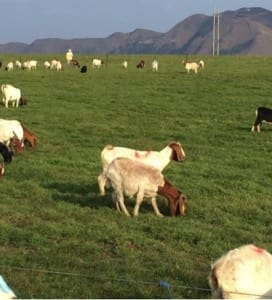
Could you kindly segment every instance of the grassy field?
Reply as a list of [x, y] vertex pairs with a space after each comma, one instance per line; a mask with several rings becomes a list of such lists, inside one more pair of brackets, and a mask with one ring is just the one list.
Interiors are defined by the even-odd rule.
[[[108, 65], [99, 70], [90, 69], [91, 57], [77, 56], [81, 64], [88, 64], [88, 73], [80, 74], [78, 69], [66, 65], [63, 72], [48, 71], [41, 66], [44, 60], [58, 59], [57, 55], [31, 55], [41, 63], [37, 70], [29, 72], [18, 70], [11, 72], [0, 70], [0, 83], [10, 83], [20, 88], [29, 102], [27, 106], [16, 109], [0, 107], [0, 118], [20, 120], [38, 136], [38, 146], [15, 155], [12, 164], [6, 164], [6, 174], [1, 178], [0, 217], [0, 273], [20, 298], [169, 298], [169, 291], [158, 284], [163, 280], [169, 283], [173, 298], [211, 298], [207, 278], [211, 263], [225, 252], [246, 243], [253, 243], [272, 252], [271, 232], [272, 228], [271, 169], [270, 163], [272, 128], [267, 125], [263, 126], [261, 133], [250, 132], [258, 105], [272, 106], [271, 71], [272, 57], [229, 56], [214, 58], [209, 56], [191, 58], [196, 60], [203, 59], [207, 65], [200, 73], [187, 75], [180, 63], [182, 56], [159, 56], [159, 73], [151, 73], [151, 62], [155, 56], [143, 56], [148, 66], [141, 71], [134, 68], [141, 56], [108, 56]], [[158, 204], [165, 218], [156, 217], [150, 204], [143, 205], [137, 218], [129, 218], [115, 211], [109, 191], [105, 197], [98, 196], [97, 177], [101, 170], [100, 153], [106, 144], [110, 144], [135, 148], [160, 150], [173, 140], [180, 140], [186, 153], [186, 160], [180, 164], [171, 162], [164, 171], [165, 176], [188, 195], [188, 209], [185, 218], [170, 218], [165, 199], [158, 197]], [[1, 57], [4, 64], [19, 57], [6, 55]], [[121, 69], [121, 63], [126, 57], [129, 65], [127, 70]], [[127, 200], [127, 207], [132, 212], [133, 202]], [[23, 55], [22, 60], [30, 58]]]

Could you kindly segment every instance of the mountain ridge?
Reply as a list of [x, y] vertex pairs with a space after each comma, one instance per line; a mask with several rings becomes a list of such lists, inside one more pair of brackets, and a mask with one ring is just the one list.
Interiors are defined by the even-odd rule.
[[[52, 38], [36, 39], [31, 44], [13, 42], [4, 44], [0, 44], [0, 53], [61, 53], [66, 52], [69, 47], [76, 53], [83, 54], [212, 54], [213, 16], [208, 16], [204, 14], [194, 14], [181, 21], [164, 33], [151, 30], [138, 28], [128, 33], [115, 32], [104, 38], [76, 38], [72, 39]], [[272, 53], [272, 11], [259, 7], [252, 7], [248, 8], [241, 8], [237, 10], [230, 10], [220, 13], [220, 54], [237, 54], [268, 55]]]

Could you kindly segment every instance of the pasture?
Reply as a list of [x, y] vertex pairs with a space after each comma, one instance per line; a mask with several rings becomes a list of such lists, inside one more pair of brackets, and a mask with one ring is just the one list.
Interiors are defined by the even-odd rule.
[[[193, 57], [189, 59], [205, 60], [205, 68], [197, 74], [188, 74], [180, 62], [185, 56], [122, 56], [116, 55], [108, 57], [108, 63], [99, 70], [91, 70], [91, 56], [76, 56], [81, 65], [88, 64], [88, 73], [80, 74], [78, 69], [65, 65], [63, 55], [33, 55], [22, 57], [23, 61], [30, 58], [40, 61], [36, 71], [15, 70], [11, 73], [0, 69], [0, 82], [12, 84], [21, 89], [23, 94], [29, 101], [27, 106], [16, 108], [0, 106], [0, 118], [19, 120], [38, 136], [38, 146], [33, 149], [27, 148], [21, 153], [15, 154], [12, 164], [5, 164], [5, 175], [1, 178], [0, 217], [0, 273], [7, 281], [19, 298], [169, 298], [168, 290], [158, 284], [162, 279], [170, 284], [172, 298], [211, 298], [207, 278], [211, 263], [227, 251], [243, 244], [253, 243], [272, 252], [272, 242], [270, 238], [272, 228], [271, 169], [271, 153], [272, 127], [264, 124], [260, 133], [250, 131], [255, 118], [255, 111], [258, 105], [272, 107], [271, 67], [272, 57], [223, 56], [219, 57]], [[186, 160], [180, 164], [171, 162], [164, 171], [166, 178], [185, 192], [188, 198], [187, 215], [183, 218], [170, 218], [166, 200], [159, 196], [158, 205], [165, 218], [156, 217], [150, 204], [143, 205], [137, 218], [129, 218], [117, 212], [111, 200], [110, 191], [103, 197], [98, 195], [97, 177], [101, 171], [100, 152], [106, 144], [130, 147], [142, 150], [160, 150], [173, 140], [180, 141], [186, 153]], [[58, 72], [43, 69], [43, 61], [59, 58], [64, 64], [64, 71]], [[151, 62], [155, 57], [159, 62], [159, 69], [157, 73], [151, 71]], [[138, 71], [135, 66], [141, 58], [145, 58], [146, 68]], [[1, 55], [4, 64], [10, 60], [19, 59], [14, 55]], [[121, 63], [125, 58], [128, 62], [128, 70], [121, 69]], [[132, 211], [134, 201], [127, 200], [127, 208]]]

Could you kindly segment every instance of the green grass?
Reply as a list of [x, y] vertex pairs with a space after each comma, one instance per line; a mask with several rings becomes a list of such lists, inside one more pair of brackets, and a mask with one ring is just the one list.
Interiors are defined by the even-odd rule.
[[[147, 63], [146, 70], [137, 70], [135, 66], [141, 56], [109, 56], [108, 65], [100, 70], [91, 70], [91, 56], [78, 56], [81, 65], [88, 64], [88, 73], [80, 74], [78, 69], [66, 66], [63, 72], [59, 73], [42, 69], [42, 62], [59, 56], [55, 55], [32, 55], [22, 59], [37, 58], [41, 64], [38, 70], [29, 72], [17, 70], [13, 72], [0, 71], [0, 83], [11, 83], [20, 88], [29, 102], [27, 106], [17, 109], [0, 107], [1, 118], [20, 120], [38, 136], [39, 142], [37, 147], [15, 155], [12, 164], [6, 164], [6, 173], [0, 180], [1, 189], [0, 204], [0, 237], [1, 273], [20, 298], [168, 298], [167, 289], [159, 286], [160, 279], [170, 283], [173, 298], [209, 298], [210, 294], [207, 279], [211, 263], [226, 251], [247, 243], [253, 243], [272, 251], [271, 232], [271, 142], [272, 128], [265, 124], [259, 134], [250, 132], [258, 105], [272, 106], [271, 89], [271, 57], [226, 56], [215, 58], [209, 56], [201, 57], [207, 65], [197, 76], [193, 74], [187, 75], [180, 63], [184, 56], [159, 56], [159, 73], [151, 73], [151, 62], [154, 56], [143, 56]], [[169, 141], [177, 140], [182, 143], [186, 153], [186, 159], [183, 164], [170, 163], [164, 171], [165, 176], [188, 195], [188, 209], [185, 218], [170, 218], [165, 199], [158, 197], [159, 206], [166, 218], [156, 217], [150, 204], [143, 204], [138, 218], [128, 218], [116, 211], [109, 192], [104, 198], [98, 195], [97, 177], [101, 171], [100, 152], [107, 143], [135, 148], [161, 150]], [[1, 57], [4, 63], [19, 58], [9, 55]], [[128, 70], [121, 69], [121, 62], [126, 58], [129, 64]], [[127, 200], [127, 207], [132, 212], [133, 202]]]

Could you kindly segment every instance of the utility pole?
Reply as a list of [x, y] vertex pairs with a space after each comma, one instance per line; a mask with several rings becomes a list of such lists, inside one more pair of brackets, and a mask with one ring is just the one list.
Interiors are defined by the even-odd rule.
[[218, 57], [220, 53], [219, 41], [220, 43], [220, 16], [219, 9], [215, 10], [214, 9], [213, 20], [213, 25], [212, 42], [212, 52], [213, 56], [217, 55]]

